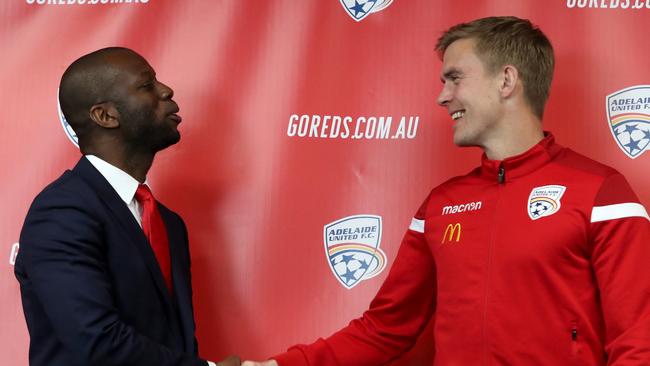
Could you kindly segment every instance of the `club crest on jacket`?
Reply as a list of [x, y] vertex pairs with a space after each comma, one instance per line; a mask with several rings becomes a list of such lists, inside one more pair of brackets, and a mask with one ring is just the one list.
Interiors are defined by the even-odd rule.
[[558, 211], [561, 207], [560, 199], [561, 199], [566, 190], [566, 187], [559, 185], [547, 185], [544, 186], [533, 188], [529, 196], [528, 203], [528, 214], [531, 219], [535, 220], [552, 215]]

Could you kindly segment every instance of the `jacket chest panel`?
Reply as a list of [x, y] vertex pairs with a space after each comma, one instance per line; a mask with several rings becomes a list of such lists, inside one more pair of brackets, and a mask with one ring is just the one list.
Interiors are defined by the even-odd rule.
[[[587, 241], [588, 218], [584, 208], [576, 204], [569, 189], [565, 189], [563, 197], [556, 200], [559, 207], [551, 207], [552, 213], [536, 217], [531, 212], [535, 207], [535, 200], [531, 193], [541, 184], [528, 184], [524, 182], [475, 188], [482, 193], [477, 195], [447, 196], [445, 201], [432, 201], [426, 220], [425, 234], [435, 260], [438, 277], [439, 295], [458, 293], [458, 289], [479, 289], [484, 287], [489, 272], [494, 277], [525, 276], [542, 280], [556, 272], [564, 274], [583, 273], [589, 268]], [[539, 197], [552, 196], [553, 192], [540, 192]]]

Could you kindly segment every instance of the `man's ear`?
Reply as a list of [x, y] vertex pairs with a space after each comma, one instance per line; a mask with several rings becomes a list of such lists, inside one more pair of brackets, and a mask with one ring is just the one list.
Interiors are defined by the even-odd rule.
[[91, 106], [89, 111], [90, 117], [95, 123], [101, 127], [110, 129], [119, 127], [119, 113], [112, 102], [104, 102]]
[[507, 98], [511, 96], [514, 92], [516, 88], [517, 84], [519, 80], [519, 74], [517, 69], [512, 65], [504, 65], [501, 71], [501, 79], [500, 92], [503, 98]]

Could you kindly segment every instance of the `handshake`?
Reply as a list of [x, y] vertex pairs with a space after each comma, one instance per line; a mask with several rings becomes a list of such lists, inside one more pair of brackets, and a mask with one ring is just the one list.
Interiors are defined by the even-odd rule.
[[238, 356], [230, 356], [216, 364], [218, 366], [278, 366], [278, 363], [274, 360], [270, 360], [258, 362], [254, 361], [244, 361], [242, 364]]

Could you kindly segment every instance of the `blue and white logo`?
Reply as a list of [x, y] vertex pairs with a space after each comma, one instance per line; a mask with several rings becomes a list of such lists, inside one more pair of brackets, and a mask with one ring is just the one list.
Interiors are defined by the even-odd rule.
[[528, 215], [533, 220], [552, 215], [558, 211], [561, 207], [561, 199], [566, 190], [566, 186], [556, 185], [547, 185], [545, 186], [533, 188], [529, 196], [528, 203]]
[[379, 247], [381, 240], [382, 220], [381, 216], [371, 215], [355, 215], [346, 217], [328, 224], [324, 226], [324, 240], [325, 250], [329, 265], [337, 280], [347, 289], [351, 289], [362, 281], [372, 278], [382, 272], [386, 266], [386, 255]]
[[18, 254], [19, 248], [19, 243], [14, 243], [11, 248], [11, 251], [9, 259], [9, 264], [13, 266], [14, 265]]
[[650, 149], [650, 85], [639, 85], [626, 88], [613, 93], [607, 96], [606, 101], [608, 125], [612, 134], [620, 149], [629, 157], [633, 159]]
[[58, 97], [59, 94], [57, 89], [57, 108], [60, 122], [67, 136], [74, 145], [78, 147], [78, 139], [76, 133], [68, 123], [64, 116], [60, 105], [60, 101]]
[[340, 2], [347, 12], [354, 20], [358, 22], [364, 19], [369, 15], [380, 11], [388, 7], [394, 0], [340, 0]]

